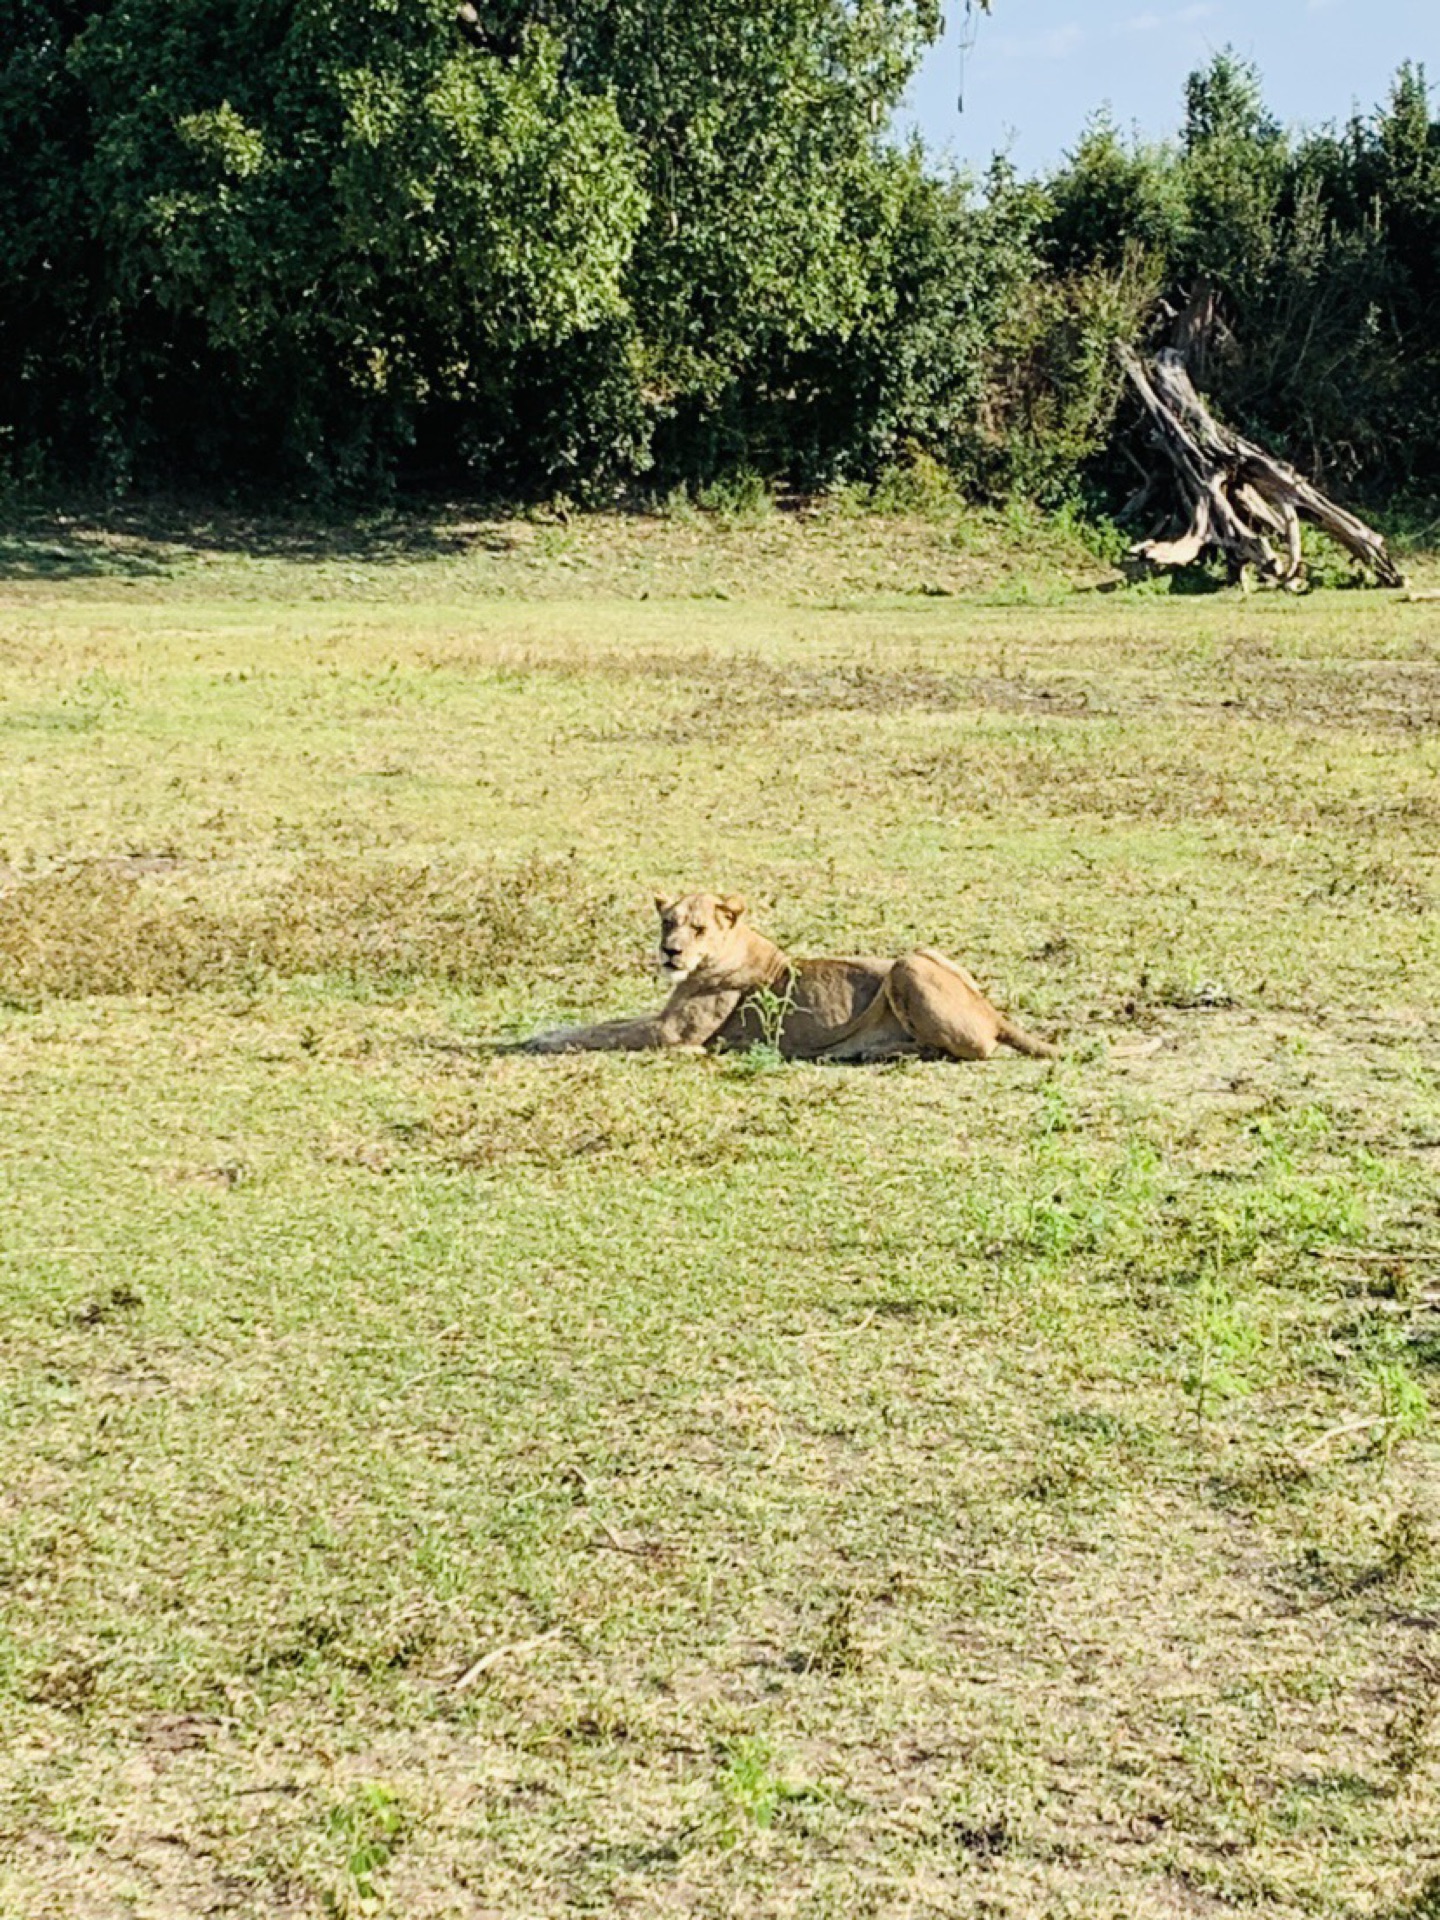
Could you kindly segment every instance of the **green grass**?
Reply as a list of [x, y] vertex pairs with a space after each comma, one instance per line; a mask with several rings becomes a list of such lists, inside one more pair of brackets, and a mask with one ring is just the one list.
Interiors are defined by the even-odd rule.
[[[1440, 605], [1343, 591], [1288, 598], [1113, 591], [1067, 532], [993, 523], [830, 516], [329, 530], [82, 525], [13, 534], [0, 574], [0, 1421], [0, 1915], [643, 1915], [1214, 1915], [1422, 1920], [1440, 1897], [1440, 1081]], [[651, 894], [690, 885], [747, 891], [758, 923], [798, 951], [947, 946], [1026, 1024], [1064, 1037], [1063, 1061], [838, 1070], [752, 1059], [513, 1056], [495, 1046], [539, 1026], [650, 1005]]]

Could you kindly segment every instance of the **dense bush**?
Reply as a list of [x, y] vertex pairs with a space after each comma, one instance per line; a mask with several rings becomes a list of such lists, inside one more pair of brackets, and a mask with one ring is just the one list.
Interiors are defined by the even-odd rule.
[[1370, 493], [1434, 487], [1440, 480], [1440, 337], [1433, 320], [1440, 307], [1440, 122], [1432, 121], [1422, 71], [1402, 67], [1385, 108], [1344, 128], [1287, 135], [1266, 112], [1254, 68], [1223, 54], [1189, 81], [1182, 137], [1172, 146], [1126, 145], [1103, 120], [1092, 125], [1067, 165], [1046, 184], [1051, 207], [1044, 240], [1051, 270], [1062, 282], [1096, 269], [1115, 273], [1130, 250], [1142, 249], [1154, 282], [1177, 306], [1203, 278], [1215, 289], [1223, 327], [1204, 374], [1223, 411], [1252, 432], [1285, 447], [1292, 458]]
[[1436, 484], [1440, 344], [1429, 319], [1440, 296], [1440, 137], [1419, 72], [1405, 68], [1384, 111], [1341, 130], [1289, 136], [1266, 114], [1254, 72], [1227, 54], [1190, 80], [1179, 141], [1146, 147], [1097, 121], [1050, 179], [1025, 182], [999, 162], [978, 190], [888, 139], [889, 116], [939, 17], [935, 0], [541, 0], [285, 0], [0, 0], [0, 476], [15, 480], [368, 492], [430, 480], [516, 494], [706, 483], [741, 472], [813, 487], [925, 454], [971, 493], [1059, 499], [1100, 474], [1120, 394], [1112, 344], [1142, 338], [1162, 296], [1177, 304], [1205, 276], [1228, 326], [1209, 381], [1236, 421], [1371, 488]]
[[[611, 97], [569, 85], [556, 43], [538, 32], [512, 60], [477, 56], [457, 38], [453, 0], [91, 0], [8, 0], [21, 26], [0, 89], [0, 178], [7, 178], [0, 319], [5, 409], [22, 447], [115, 481], [167, 471], [217, 477], [231, 470], [366, 483], [384, 477], [428, 415], [444, 418], [457, 451], [486, 453], [512, 414], [526, 370], [546, 355], [540, 387], [575, 360], [575, 342], [603, 336], [624, 356], [629, 307], [622, 283], [647, 206], [634, 151]], [[573, 434], [562, 400], [527, 392], [527, 422], [560, 441]]]
[[499, 0], [457, 12], [455, 0], [0, 0], [0, 416], [13, 468], [93, 476], [109, 483], [239, 474], [310, 486], [375, 485], [416, 467], [507, 486], [591, 486], [645, 469], [654, 433], [690, 465], [721, 467], [734, 457], [750, 405], [776, 361], [864, 325], [884, 279], [884, 237], [900, 218], [904, 169], [878, 135], [938, 17], [932, 0], [761, 0], [742, 9], [720, 0], [581, 0], [563, 10]]

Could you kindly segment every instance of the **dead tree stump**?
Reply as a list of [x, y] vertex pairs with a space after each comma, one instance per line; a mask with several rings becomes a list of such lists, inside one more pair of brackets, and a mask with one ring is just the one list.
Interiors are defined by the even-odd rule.
[[1404, 586], [1404, 578], [1379, 534], [1302, 478], [1291, 466], [1217, 422], [1192, 384], [1183, 353], [1172, 347], [1163, 348], [1149, 364], [1123, 342], [1116, 351], [1153, 424], [1155, 442], [1168, 458], [1190, 522], [1179, 538], [1144, 540], [1130, 551], [1158, 568], [1190, 565], [1209, 549], [1222, 553], [1238, 576], [1247, 565], [1263, 580], [1294, 588], [1302, 584], [1301, 520], [1321, 527], [1385, 586]]

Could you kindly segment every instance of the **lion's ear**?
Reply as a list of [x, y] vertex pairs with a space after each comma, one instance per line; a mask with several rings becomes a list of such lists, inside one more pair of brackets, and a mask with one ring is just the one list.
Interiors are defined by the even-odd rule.
[[746, 903], [743, 897], [738, 895], [730, 895], [719, 901], [718, 913], [731, 924], [738, 922], [746, 913]]
[[674, 897], [658, 894], [654, 898], [654, 902], [657, 913], [663, 917], [675, 904]]

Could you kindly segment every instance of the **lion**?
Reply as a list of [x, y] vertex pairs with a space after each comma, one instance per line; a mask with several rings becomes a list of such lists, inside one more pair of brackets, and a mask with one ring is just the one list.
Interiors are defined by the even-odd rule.
[[742, 1049], [769, 1043], [789, 1060], [859, 1063], [910, 1057], [987, 1060], [1001, 1044], [1033, 1058], [1057, 1058], [1059, 1049], [1024, 1032], [991, 1004], [967, 969], [935, 949], [918, 948], [895, 960], [871, 956], [793, 959], [748, 923], [743, 897], [694, 893], [655, 901], [660, 920], [659, 970], [674, 985], [666, 1003], [656, 1014], [540, 1033], [521, 1045], [534, 1052]]

